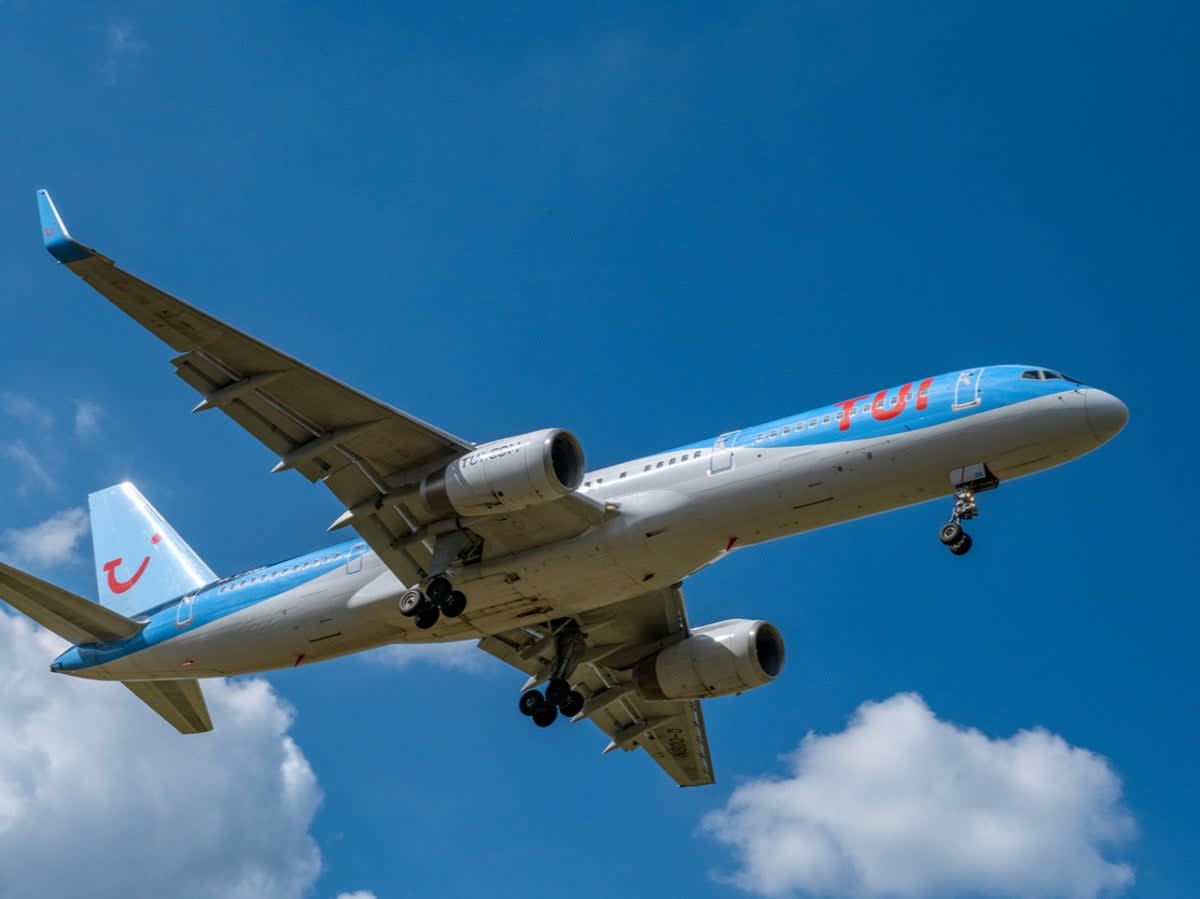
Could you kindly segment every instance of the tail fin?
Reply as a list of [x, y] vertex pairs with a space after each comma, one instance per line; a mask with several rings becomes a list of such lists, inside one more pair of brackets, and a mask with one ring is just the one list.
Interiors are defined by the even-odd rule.
[[131, 483], [126, 482], [88, 496], [100, 604], [129, 616], [217, 580], [216, 575]]

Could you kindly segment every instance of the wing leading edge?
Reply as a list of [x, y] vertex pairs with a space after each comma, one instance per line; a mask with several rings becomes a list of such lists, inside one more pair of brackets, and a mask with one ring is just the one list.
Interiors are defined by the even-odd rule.
[[[279, 457], [273, 471], [296, 470], [311, 482], [322, 482], [347, 508], [329, 529], [351, 525], [405, 585], [417, 583], [433, 569], [437, 541], [427, 526], [433, 522], [414, 500], [419, 482], [475, 448], [472, 444], [364, 394], [135, 277], [70, 235], [48, 193], [39, 189], [37, 196], [46, 250], [103, 296], [178, 353], [172, 361], [178, 376], [202, 394], [193, 412], [219, 409]], [[508, 515], [471, 520], [471, 532], [483, 543], [483, 559], [574, 536], [612, 512], [576, 493], [552, 502]]]
[[422, 578], [431, 548], [412, 538], [414, 517], [402, 499], [421, 478], [473, 449], [474, 445], [353, 389], [122, 270], [108, 258], [76, 241], [68, 232], [47, 191], [37, 191], [44, 245], [56, 259], [179, 354], [172, 361], [178, 376], [202, 394], [194, 412], [219, 409], [280, 457], [274, 471], [295, 469], [312, 482], [323, 482], [349, 510], [336, 524], [352, 524], [401, 580], [411, 584]]

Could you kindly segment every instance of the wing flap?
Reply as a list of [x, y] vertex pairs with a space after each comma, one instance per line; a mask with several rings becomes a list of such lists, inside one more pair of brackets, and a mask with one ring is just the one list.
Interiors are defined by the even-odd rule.
[[44, 627], [74, 644], [109, 642], [134, 636], [144, 627], [144, 623], [137, 622], [104, 607], [0, 562], [0, 598]]
[[180, 732], [187, 734], [212, 731], [213, 727], [202, 691], [196, 679], [180, 680], [134, 681], [122, 682], [129, 690]]

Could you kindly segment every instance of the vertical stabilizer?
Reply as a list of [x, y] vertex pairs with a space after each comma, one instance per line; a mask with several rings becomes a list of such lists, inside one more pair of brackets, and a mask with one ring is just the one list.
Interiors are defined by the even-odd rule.
[[125, 615], [130, 616], [205, 585], [217, 579], [214, 573], [131, 483], [126, 482], [89, 495], [89, 503], [99, 603]]

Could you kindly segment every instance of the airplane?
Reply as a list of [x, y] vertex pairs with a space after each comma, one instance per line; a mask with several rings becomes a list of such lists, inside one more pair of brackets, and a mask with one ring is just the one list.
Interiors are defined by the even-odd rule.
[[681, 584], [688, 576], [742, 548], [914, 504], [949, 497], [951, 513], [938, 538], [956, 556], [966, 555], [974, 542], [962, 525], [978, 515], [980, 493], [1082, 456], [1118, 434], [1129, 412], [1117, 397], [1052, 369], [1033, 365], [991, 365], [929, 376], [588, 472], [578, 438], [562, 428], [547, 428], [480, 444], [471, 443], [375, 400], [142, 281], [71, 237], [46, 190], [37, 193], [44, 243], [52, 256], [172, 349], [174, 372], [201, 395], [194, 412], [220, 410], [279, 457], [273, 472], [293, 471], [328, 488], [345, 508], [328, 530], [352, 529], [353, 537], [330, 547], [230, 576], [217, 576], [129, 482], [89, 496], [99, 601], [95, 603], [6, 565], [0, 565], [0, 598], [73, 644], [49, 666], [54, 673], [121, 682], [183, 734], [212, 729], [198, 679], [283, 669], [391, 644], [477, 640], [477, 646], [527, 675], [516, 705], [538, 727], [548, 727], [559, 717], [595, 723], [611, 739], [604, 751], [643, 749], [679, 786], [715, 782], [701, 702], [763, 686], [779, 677], [786, 656], [782, 634], [769, 621], [737, 619], [692, 626], [687, 617]]

